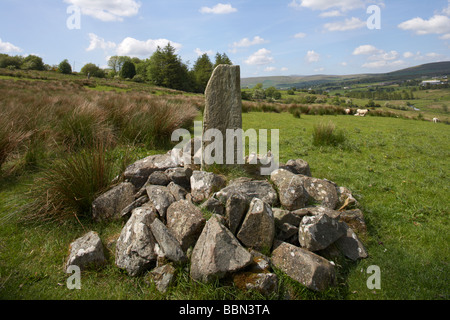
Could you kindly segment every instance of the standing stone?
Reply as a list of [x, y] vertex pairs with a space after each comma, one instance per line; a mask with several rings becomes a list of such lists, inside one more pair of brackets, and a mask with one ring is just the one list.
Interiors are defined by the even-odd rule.
[[[205, 93], [205, 106], [203, 128], [203, 134], [212, 129], [216, 129], [222, 133], [223, 141], [223, 154], [222, 164], [226, 164], [226, 129], [242, 129], [242, 106], [240, 82], [240, 66], [220, 65], [215, 68], [207, 86]], [[237, 159], [242, 158], [239, 163], [243, 163], [243, 154], [237, 155], [237, 144], [233, 141], [228, 141], [234, 145], [234, 164], [238, 164]], [[204, 140], [202, 148], [203, 152], [208, 145], [213, 142]], [[206, 168], [205, 157], [205, 152], [202, 158], [202, 169]]]

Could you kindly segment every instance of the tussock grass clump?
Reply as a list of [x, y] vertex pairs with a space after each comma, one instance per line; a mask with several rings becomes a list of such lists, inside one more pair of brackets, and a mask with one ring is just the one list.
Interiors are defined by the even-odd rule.
[[22, 131], [20, 128], [16, 128], [14, 122], [7, 120], [9, 119], [8, 115], [2, 113], [0, 116], [0, 169], [9, 156], [18, 150], [19, 147], [31, 136], [31, 132]]
[[70, 217], [89, 217], [91, 212], [92, 202], [98, 195], [109, 188], [116, 173], [115, 164], [107, 158], [106, 150], [102, 144], [98, 143], [94, 148], [87, 149], [53, 162], [47, 169], [43, 171], [41, 176], [35, 180], [34, 185], [30, 193], [31, 198], [35, 199], [27, 209], [26, 219], [44, 221], [63, 221]]
[[346, 137], [344, 131], [338, 130], [333, 122], [329, 121], [328, 123], [322, 122], [319, 123], [313, 127], [313, 132], [312, 136], [313, 140], [313, 146], [337, 146], [341, 145], [346, 141]]

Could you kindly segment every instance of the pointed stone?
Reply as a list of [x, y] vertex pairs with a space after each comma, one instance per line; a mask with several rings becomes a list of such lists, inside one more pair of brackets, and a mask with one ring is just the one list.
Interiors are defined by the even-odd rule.
[[[215, 68], [212, 74], [205, 91], [205, 104], [203, 126], [203, 134], [211, 129], [217, 130], [222, 134], [223, 140], [223, 148], [222, 152], [223, 158], [220, 164], [225, 164], [227, 156], [227, 143], [226, 139], [227, 133], [227, 129], [242, 129], [242, 106], [240, 80], [240, 66], [220, 65]], [[234, 158], [235, 160], [233, 164], [237, 164], [237, 157], [242, 158], [240, 163], [243, 163], [243, 154], [237, 156], [237, 144], [230, 140], [232, 144], [231, 149], [234, 150]], [[202, 170], [207, 167], [205, 154], [203, 154], [202, 161]], [[203, 151], [212, 142], [204, 140], [202, 148]]]
[[153, 235], [157, 242], [164, 255], [167, 259], [176, 263], [183, 263], [187, 261], [187, 258], [181, 247], [181, 246], [177, 240], [170, 231], [159, 219], [155, 219], [150, 227]]
[[190, 276], [195, 280], [206, 282], [211, 282], [222, 278], [231, 273], [241, 270], [252, 263], [252, 255], [245, 249], [228, 229], [221, 223], [216, 215], [214, 215], [206, 224], [192, 252]]
[[136, 276], [141, 274], [155, 264], [157, 256], [154, 250], [155, 244], [156, 242], [151, 231], [150, 226], [154, 219], [156, 219], [157, 214], [155, 209], [151, 207], [134, 209], [130, 218], [124, 227], [116, 244], [116, 251], [115, 262], [118, 267], [127, 271], [129, 275]]
[[271, 207], [266, 203], [256, 197], [251, 203], [249, 210], [241, 227], [237, 235], [237, 237], [246, 247], [254, 249], [258, 251], [270, 251], [272, 246], [275, 234], [275, 222]]

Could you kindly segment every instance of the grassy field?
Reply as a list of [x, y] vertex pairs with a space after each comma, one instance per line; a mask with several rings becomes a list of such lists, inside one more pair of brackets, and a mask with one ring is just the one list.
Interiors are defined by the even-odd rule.
[[[379, 117], [323, 116], [302, 115], [298, 119], [288, 112], [276, 113], [251, 112], [243, 114], [244, 129], [280, 129], [280, 160], [284, 162], [290, 159], [302, 158], [310, 163], [313, 176], [331, 180], [350, 189], [359, 202], [366, 219], [368, 233], [363, 239], [370, 255], [368, 259], [355, 263], [345, 260], [337, 260], [338, 285], [326, 292], [318, 294], [308, 290], [280, 274], [280, 290], [269, 299], [284, 299], [287, 295], [294, 299], [368, 299], [450, 299], [450, 270], [449, 227], [449, 187], [450, 127], [442, 123], [435, 124], [423, 121]], [[120, 233], [124, 223], [96, 224], [85, 218], [79, 224], [74, 218], [56, 222], [24, 222], [22, 208], [34, 201], [31, 191], [51, 163], [63, 157], [65, 153], [77, 153], [73, 143], [81, 143], [77, 134], [70, 139], [61, 139], [67, 132], [60, 127], [55, 116], [44, 118], [56, 125], [48, 127], [41, 122], [30, 122], [44, 140], [44, 152], [36, 154], [30, 153], [27, 145], [10, 155], [2, 168], [0, 179], [0, 299], [168, 299], [173, 300], [196, 299], [265, 299], [257, 293], [241, 291], [228, 281], [209, 286], [191, 281], [187, 270], [180, 267], [174, 288], [164, 295], [159, 293], [145, 278], [131, 278], [114, 266], [114, 241]], [[68, 246], [74, 240], [84, 234], [89, 229], [99, 233], [107, 249], [108, 265], [99, 271], [82, 272], [82, 290], [69, 291], [66, 286], [68, 275], [63, 272], [63, 266], [68, 254]], [[81, 90], [79, 85], [72, 87], [82, 92], [80, 99], [86, 99], [105, 112], [95, 95], [106, 95], [108, 101], [118, 100], [131, 105], [132, 99], [142, 98], [139, 88], [156, 96], [166, 95], [165, 99], [175, 99], [175, 105], [186, 106], [193, 103], [199, 109], [199, 98], [138, 84], [131, 90], [122, 83], [122, 92], [106, 93], [113, 84], [106, 81], [98, 84], [100, 92], [85, 88]], [[115, 134], [114, 144], [107, 150], [107, 157], [122, 162], [124, 158], [129, 163], [150, 154], [164, 153], [166, 148], [149, 147], [144, 141], [138, 142], [120, 132], [105, 117], [105, 122]], [[312, 144], [312, 135], [315, 125], [331, 122], [345, 134], [345, 140], [339, 146], [319, 147]], [[366, 272], [371, 265], [379, 265], [381, 272], [381, 290], [368, 290], [366, 283], [369, 276]], [[36, 80], [52, 87], [51, 94], [67, 93], [65, 79]], [[63, 101], [70, 110], [70, 99], [62, 100], [50, 97], [47, 105], [35, 114], [45, 116], [48, 108], [63, 107]], [[43, 90], [43, 84], [27, 87], [23, 80], [14, 81], [17, 90]], [[17, 95], [10, 93], [2, 101], [2, 108], [13, 105]], [[27, 116], [25, 103], [16, 115]], [[31, 98], [26, 102], [33, 106], [36, 101]], [[14, 84], [0, 83], [8, 87]], [[122, 129], [129, 127], [122, 123]]]

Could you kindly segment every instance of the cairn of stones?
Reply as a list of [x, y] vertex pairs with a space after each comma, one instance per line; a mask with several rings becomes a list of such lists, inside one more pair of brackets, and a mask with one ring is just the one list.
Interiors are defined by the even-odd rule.
[[[344, 257], [355, 261], [369, 256], [360, 238], [365, 236], [366, 228], [363, 215], [356, 200], [348, 189], [328, 180], [313, 177], [308, 163], [301, 159], [290, 160], [271, 173], [270, 177], [240, 178], [229, 181], [224, 176], [206, 171], [207, 165], [193, 165], [177, 149], [164, 154], [154, 155], [138, 161], [128, 167], [124, 174], [124, 180], [93, 201], [92, 214], [95, 221], [123, 220], [124, 226], [119, 237], [105, 244], [93, 230], [71, 244], [65, 268], [76, 265], [82, 269], [100, 267], [108, 262], [104, 255], [105, 247], [113, 253], [116, 267], [126, 270], [130, 277], [141, 276], [153, 283], [160, 292], [167, 292], [173, 285], [178, 264], [189, 268], [191, 278], [196, 281], [209, 282], [230, 278], [241, 290], [256, 290], [265, 295], [278, 291], [278, 277], [274, 270], [280, 271], [313, 291], [323, 291], [336, 284], [336, 270], [335, 259]], [[204, 130], [214, 128], [222, 132], [242, 127], [239, 66], [220, 65], [214, 71], [206, 91], [206, 107], [204, 115]], [[199, 150], [189, 148], [189, 157], [193, 160]], [[202, 143], [202, 153], [209, 143]]]

